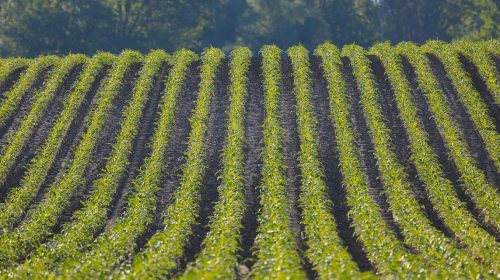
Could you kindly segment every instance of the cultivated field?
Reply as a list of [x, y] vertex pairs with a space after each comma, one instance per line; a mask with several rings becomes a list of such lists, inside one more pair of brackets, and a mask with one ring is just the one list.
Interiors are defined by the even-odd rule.
[[373, 279], [391, 276], [402, 279], [434, 278], [439, 279], [496, 278], [500, 276], [500, 41], [471, 42], [462, 41], [451, 44], [433, 41], [421, 46], [410, 43], [378, 44], [367, 50], [355, 45], [340, 48], [328, 43], [309, 51], [299, 45], [283, 51], [274, 46], [264, 46], [257, 55], [243, 47], [225, 55], [220, 49], [207, 49], [200, 55], [183, 49], [171, 54], [156, 50], [145, 55], [129, 50], [116, 56], [101, 52], [92, 57], [74, 54], [63, 57], [45, 56], [34, 59], [8, 58], [0, 60], [0, 278], [68, 279], [141, 278], [221, 279], [242, 278], [270, 279], [337, 278]]

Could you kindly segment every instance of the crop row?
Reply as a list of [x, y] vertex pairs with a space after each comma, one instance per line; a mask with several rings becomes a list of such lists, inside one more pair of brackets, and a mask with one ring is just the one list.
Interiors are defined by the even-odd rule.
[[[88, 58], [82, 55], [68, 55], [54, 71], [52, 75], [46, 84], [43, 90], [37, 91], [34, 95], [33, 104], [29, 112], [25, 115], [16, 131], [8, 135], [7, 142], [3, 147], [2, 155], [0, 157], [0, 185], [5, 185], [8, 173], [27, 144], [34, 132], [36, 127], [42, 122], [42, 118], [48, 106], [54, 99], [59, 90], [69, 76], [74, 67], [88, 62]], [[59, 94], [65, 94], [63, 91]]]
[[[410, 186], [408, 182], [408, 176], [405, 172], [404, 168], [398, 161], [397, 157], [392, 148], [389, 128], [384, 121], [384, 117], [379, 103], [380, 95], [370, 63], [365, 51], [361, 47], [349, 46], [347, 49], [347, 54], [353, 67], [354, 75], [360, 88], [361, 102], [363, 109], [363, 114], [369, 130], [369, 134], [373, 142], [374, 150], [374, 155], [377, 161], [377, 166], [381, 174], [380, 178], [385, 190], [395, 221], [401, 224], [402, 233], [405, 237], [406, 243], [420, 251], [421, 257], [434, 266], [441, 274], [445, 273], [441, 267], [446, 260], [444, 252], [438, 252], [432, 247], [428, 245], [429, 237], [437, 235], [437, 232], [430, 229], [430, 223], [423, 215], [417, 201], [410, 191]], [[427, 229], [427, 233], [422, 231]]]
[[264, 146], [261, 153], [262, 165], [262, 180], [259, 186], [260, 192], [260, 212], [258, 218], [257, 236], [254, 242], [256, 261], [252, 268], [251, 276], [258, 279], [267, 278], [272, 279], [289, 277], [294, 278], [304, 278], [306, 274], [302, 271], [296, 238], [290, 227], [290, 218], [288, 213], [290, 206], [287, 196], [286, 178], [284, 171], [283, 139], [284, 135], [280, 120], [280, 108], [281, 62], [281, 50], [275, 46], [265, 46], [261, 49], [263, 82], [265, 95], [264, 99], [265, 117], [263, 125], [263, 140]]
[[[61, 273], [67, 277], [87, 277], [110, 274], [114, 264], [118, 263], [124, 255], [134, 250], [136, 240], [153, 220], [156, 206], [156, 193], [159, 189], [162, 177], [166, 149], [171, 137], [171, 131], [175, 118], [175, 111], [189, 64], [197, 57], [189, 51], [180, 51], [167, 60], [171, 61], [172, 67], [165, 82], [166, 91], [160, 102], [160, 114], [151, 143], [151, 153], [145, 160], [138, 177], [133, 182], [134, 192], [128, 201], [128, 207], [124, 215], [95, 241], [88, 252], [80, 252], [63, 261], [60, 268]], [[105, 184], [95, 192], [90, 200], [96, 202], [88, 205], [87, 214], [91, 214], [93, 207], [105, 210], [107, 205], [112, 199], [112, 193], [106, 193]], [[95, 221], [91, 220], [87, 223], [103, 223], [105, 217], [101, 217]], [[102, 194], [104, 198], [100, 201]]]
[[[346, 243], [340, 238], [320, 158], [319, 125], [313, 103], [313, 83], [308, 51], [300, 45], [286, 51], [291, 61], [299, 151], [301, 236], [296, 236], [292, 228], [287, 184], [282, 106], [282, 51], [274, 45], [261, 48], [265, 116], [262, 126], [261, 175], [257, 235], [252, 248], [255, 259], [249, 278], [306, 278], [298, 240], [304, 238], [307, 260], [319, 279], [395, 277], [406, 278], [493, 278], [500, 274], [500, 248], [495, 238], [477, 219], [500, 230], [500, 195], [479, 167], [453, 114], [442, 85], [432, 70], [432, 55], [441, 61], [454, 89], [480, 135], [496, 167], [500, 170], [500, 139], [491, 114], [460, 59], [462, 55], [474, 64], [494, 99], [498, 104], [499, 79], [494, 56], [498, 56], [498, 40], [479, 43], [458, 42], [448, 45], [432, 41], [421, 47], [406, 42], [392, 48], [389, 43], [377, 44], [368, 51], [355, 45], [347, 46], [341, 51], [328, 42], [320, 46], [313, 53], [319, 57], [328, 93], [329, 113], [337, 146], [342, 184], [334, 187], [345, 189], [349, 219], [355, 234], [375, 271], [361, 272]], [[177, 186], [167, 207], [158, 210], [158, 194], [162, 185], [180, 98], [190, 66], [198, 58], [193, 52], [182, 50], [171, 55], [155, 50], [145, 57], [135, 51], [125, 51], [118, 57], [102, 52], [90, 59], [82, 55], [71, 55], [61, 59], [50, 55], [32, 60], [6, 59], [0, 62], [0, 84], [16, 70], [27, 67], [15, 84], [0, 101], [0, 128], [6, 126], [30, 91], [35, 90], [28, 111], [20, 119], [19, 127], [10, 129], [0, 155], [0, 190], [10, 188], [5, 201], [0, 204], [0, 270], [5, 278], [137, 278], [172, 277], [179, 270], [200, 215], [207, 162], [207, 139], [211, 109], [216, 90], [217, 74], [225, 57], [221, 49], [209, 48], [201, 56], [199, 93], [190, 120], [190, 131]], [[236, 278], [245, 212], [245, 126], [251, 51], [241, 47], [231, 52], [229, 99], [222, 154], [218, 196], [200, 252], [179, 277], [183, 279], [204, 278]], [[397, 155], [389, 124], [380, 104], [384, 93], [372, 64], [381, 61], [399, 118], [409, 141], [410, 159], [434, 211], [452, 237], [435, 227], [413, 192], [412, 179]], [[158, 115], [149, 144], [150, 150], [132, 183], [124, 214], [106, 226], [120, 189], [131, 167], [134, 148], [154, 86], [166, 64], [170, 64], [158, 108]], [[104, 168], [93, 183], [86, 179], [115, 102], [123, 91], [127, 75], [140, 62], [142, 67], [122, 113], [122, 119]], [[26, 167], [18, 186], [7, 186], [6, 181], [57, 94], [65, 94], [62, 109], [49, 129], [47, 137]], [[357, 121], [366, 122], [368, 139], [372, 143], [376, 169], [393, 218], [402, 235], [401, 241], [385, 219], [364, 166], [365, 155], [358, 143]], [[83, 125], [83, 134], [71, 149], [71, 154], [53, 182], [44, 189], [48, 175], [92, 90], [97, 84], [95, 103]], [[460, 175], [458, 187], [449, 179], [428, 134], [424, 121], [435, 122], [450, 156]], [[137, 247], [160, 211], [164, 211], [163, 228], [149, 239], [140, 251]], [[481, 215], [477, 218], [460, 199], [456, 187], [463, 188]], [[433, 118], [426, 121], [420, 116], [416, 94], [422, 94]], [[87, 185], [91, 190], [77, 211], [70, 209], [75, 198]], [[415, 72], [420, 91], [416, 92], [404, 67], [406, 58]], [[81, 65], [83, 69], [67, 93], [60, 90], [68, 78]], [[72, 213], [71, 220], [58, 227], [65, 213]], [[34, 88], [47, 71], [48, 77], [39, 90]], [[109, 74], [101, 81], [97, 80], [111, 64]], [[33, 203], [41, 193], [40, 202]]]
[[188, 144], [185, 154], [185, 162], [181, 169], [181, 180], [177, 190], [173, 194], [172, 201], [166, 210], [166, 214], [163, 221], [163, 229], [154, 235], [148, 242], [144, 251], [140, 252], [134, 260], [131, 276], [132, 280], [136, 274], [152, 277], [166, 277], [175, 268], [192, 233], [192, 228], [197, 219], [201, 201], [200, 196], [200, 190], [203, 185], [203, 179], [206, 169], [206, 145], [205, 141], [208, 128], [208, 122], [210, 114], [210, 108], [215, 90], [216, 74], [224, 56], [223, 52], [218, 49], [211, 48], [204, 51], [202, 57], [202, 66], [200, 72], [200, 84], [198, 96], [190, 123], [191, 130], [188, 139]]
[[162, 51], [153, 51], [146, 57], [132, 93], [132, 97], [123, 114], [123, 120], [120, 131], [117, 135], [111, 156], [108, 160], [100, 178], [93, 182], [92, 193], [84, 203], [83, 208], [75, 212], [71, 222], [65, 225], [62, 233], [57, 235], [48, 243], [40, 248], [25, 266], [18, 269], [17, 274], [26, 273], [44, 273], [53, 268], [53, 265], [63, 259], [76, 255], [81, 251], [90, 246], [97, 231], [103, 227], [107, 219], [108, 208], [130, 163], [129, 159], [134, 141], [138, 133], [142, 113], [153, 86], [154, 82], [167, 58], [166, 54]]
[[[105, 65], [111, 63], [113, 59], [112, 54], [97, 54], [90, 62], [86, 63], [79, 81], [65, 100], [64, 107], [43, 146], [37, 151], [37, 155], [27, 167], [26, 172], [20, 183], [20, 187], [13, 187], [4, 203], [0, 204], [0, 227], [5, 231], [12, 227], [19, 220], [26, 209], [36, 196], [56, 158], [56, 156], [71, 125], [74, 120], [92, 85]], [[20, 153], [24, 145], [26, 145], [33, 126], [41, 119], [41, 112], [32, 111], [25, 120], [21, 123], [21, 128], [16, 133], [14, 140], [8, 148], [10, 153], [11, 160], [3, 162], [5, 170], [10, 169], [14, 163], [15, 159]], [[64, 78], [72, 64], [69, 64], [59, 78], [59, 82]], [[50, 97], [48, 92], [39, 96]], [[82, 59], [78, 59], [74, 62], [78, 62]], [[52, 87], [52, 91], [56, 90]]]
[[[352, 219], [355, 233], [363, 245], [370, 260], [381, 274], [420, 277], [424, 277], [424, 271], [419, 271], [423, 264], [407, 251], [402, 244], [384, 221], [381, 214], [381, 209], [376, 204], [370, 194], [367, 179], [362, 169], [359, 149], [355, 145], [357, 136], [353, 129], [350, 104], [345, 81], [341, 70], [342, 64], [338, 49], [330, 43], [326, 43], [318, 48], [315, 52], [322, 60], [323, 70], [329, 93], [330, 111], [335, 129], [335, 135], [338, 146], [340, 166], [343, 177], [343, 183], [346, 189], [347, 204], [350, 208], [349, 215]], [[356, 65], [356, 49], [347, 47], [343, 50], [343, 54], [349, 56], [353, 64]], [[360, 81], [359, 88], [362, 93], [366, 89], [366, 84]], [[356, 72], [360, 77], [363, 70], [359, 64]]]
[[[4, 84], [11, 75], [17, 71], [23, 68], [25, 68], [32, 62], [28, 59], [20, 58], [13, 58], [9, 59], [3, 59], [2, 63], [0, 65], [0, 86], [3, 86]], [[0, 93], [0, 97], [4, 94]]]
[[319, 149], [317, 125], [317, 120], [310, 100], [311, 96], [311, 75], [308, 52], [302, 45], [288, 49], [288, 54], [292, 62], [294, 82], [294, 90], [297, 102], [297, 113], [298, 131], [300, 142], [300, 153], [298, 157], [301, 171], [302, 183], [300, 195], [300, 205], [303, 210], [302, 215], [308, 248], [307, 254], [310, 260], [318, 274], [319, 278], [326, 279], [352, 277], [360, 277], [360, 273], [356, 263], [351, 258], [349, 253], [342, 243], [338, 234], [334, 218], [331, 213], [331, 209], [321, 164], [319, 160]]
[[[458, 249], [444, 234], [433, 228], [411, 191], [411, 187], [408, 182], [408, 176], [392, 151], [393, 147], [385, 125], [379, 123], [375, 139], [375, 152], [379, 161], [388, 163], [378, 165], [386, 186], [386, 192], [390, 201], [395, 218], [400, 224], [407, 243], [418, 250], [428, 261], [442, 269], [451, 277], [476, 277], [485, 271], [478, 271], [481, 267], [464, 252]], [[464, 208], [457, 196], [451, 182], [445, 178], [436, 155], [428, 143], [429, 139], [418, 116], [418, 110], [414, 102], [410, 85], [406, 79], [401, 60], [398, 54], [393, 51], [388, 44], [381, 44], [373, 47], [371, 53], [378, 55], [384, 66], [392, 85], [399, 114], [404, 125], [411, 144], [412, 159], [422, 180], [426, 185], [431, 201], [447, 224], [456, 234], [460, 239], [468, 240], [470, 233], [469, 229], [462, 225], [466, 224], [474, 230], [473, 235], [477, 235], [477, 230], [483, 238], [487, 233], [480, 230], [474, 222], [472, 217]], [[376, 118], [381, 122], [383, 118], [380, 114], [380, 110], [376, 108]], [[457, 219], [457, 213], [464, 219]]]
[[[451, 155], [462, 175], [461, 179], [464, 181], [468, 192], [475, 204], [479, 207], [487, 222], [491, 223], [498, 229], [500, 229], [499, 213], [495, 210], [500, 207], [500, 198], [493, 187], [487, 181], [484, 175], [473, 158], [470, 150], [463, 140], [464, 136], [460, 130], [458, 124], [452, 116], [450, 107], [436, 77], [432, 75], [431, 67], [428, 60], [423, 52], [431, 47], [421, 49], [410, 43], [397, 45], [400, 53], [408, 58], [415, 69], [416, 74], [419, 81], [419, 85], [426, 94], [430, 108], [434, 115], [441, 133], [445, 139]], [[491, 133], [495, 133], [493, 141], [494, 145], [499, 145], [498, 136], [493, 127]], [[468, 78], [464, 78], [463, 82], [455, 81], [455, 85], [466, 83]], [[477, 102], [483, 102], [478, 99]], [[443, 49], [442, 53], [446, 53]], [[461, 95], [465, 95], [462, 91]]]
[[[435, 41], [431, 41], [422, 47], [424, 51], [432, 54], [439, 58], [442, 62], [462, 104], [464, 105], [476, 128], [484, 141], [486, 150], [489, 154], [498, 170], [500, 170], [500, 136], [496, 130], [493, 118], [489, 113], [486, 105], [482, 99], [479, 92], [473, 85], [472, 80], [462, 66], [456, 53], [448, 48], [441, 42]], [[489, 213], [491, 219], [500, 226], [500, 213], [496, 210], [495, 213]]]
[[[496, 211], [500, 206], [498, 202], [498, 195], [492, 186], [487, 181], [484, 174], [477, 166], [477, 164], [473, 158], [469, 149], [463, 140], [463, 136], [459, 128], [457, 123], [452, 116], [450, 107], [441, 88], [436, 78], [432, 75], [432, 71], [428, 59], [421, 49], [410, 43], [402, 43], [396, 47], [396, 51], [400, 54], [408, 58], [414, 69], [420, 87], [423, 91], [430, 109], [434, 116], [435, 121], [449, 151], [449, 153], [461, 175], [461, 180], [467, 192], [485, 216], [488, 221], [493, 222], [487, 214]], [[443, 210], [439, 213], [443, 218], [446, 213], [456, 215], [460, 215], [463, 219], [450, 216], [447, 221], [448, 225], [456, 230], [467, 227], [467, 231], [460, 235], [463, 239], [466, 235], [474, 239], [469, 242], [469, 250], [473, 251], [476, 256], [482, 256], [483, 260], [488, 263], [498, 272], [498, 257], [499, 255], [498, 246], [492, 237], [478, 227], [477, 222], [473, 221], [464, 210], [458, 210], [463, 207], [456, 199], [453, 203], [450, 199], [453, 199], [452, 193], [448, 193], [445, 201], [435, 201], [436, 207], [449, 201], [454, 207], [447, 211]], [[459, 223], [465, 223], [461, 226]]]
[[[17, 110], [23, 98], [27, 93], [30, 88], [32, 88], [37, 80], [43, 78], [42, 74], [46, 69], [53, 68], [52, 72], [56, 72], [60, 63], [60, 58], [53, 56], [43, 56], [32, 61], [29, 67], [22, 75], [13, 88], [3, 94], [3, 98], [0, 102], [0, 127], [4, 127]], [[1, 189], [4, 186], [0, 186]]]
[[492, 39], [492, 40], [485, 41], [476, 43], [475, 44], [479, 45], [480, 48], [482, 48], [498, 58], [500, 58], [500, 40], [496, 39]]
[[231, 85], [229, 89], [230, 94], [229, 101], [228, 122], [226, 128], [226, 142], [222, 152], [222, 162], [221, 183], [218, 187], [219, 200], [215, 206], [214, 214], [210, 221], [210, 230], [203, 242], [203, 248], [196, 260], [186, 271], [185, 278], [197, 278], [201, 277], [205, 279], [222, 278], [236, 278], [235, 269], [238, 264], [237, 252], [238, 252], [243, 217], [245, 210], [244, 173], [243, 175], [245, 155], [244, 151], [245, 139], [245, 125], [248, 71], [251, 61], [252, 52], [247, 48], [237, 48], [231, 54], [230, 70], [229, 74]]
[[99, 134], [104, 128], [109, 111], [120, 91], [121, 85], [127, 71], [132, 64], [141, 60], [142, 56], [136, 52], [126, 51], [118, 61], [105, 85], [95, 109], [92, 114], [85, 132], [76, 150], [73, 158], [68, 169], [61, 174], [60, 179], [48, 187], [47, 192], [37, 207], [29, 214], [29, 218], [22, 221], [18, 228], [0, 237], [0, 253], [3, 267], [8, 266], [24, 257], [31, 250], [37, 247], [49, 235], [59, 219], [62, 213], [68, 206], [71, 198], [77, 189], [81, 187], [85, 182], [84, 178], [85, 172], [92, 160], [92, 152], [96, 146]]
[[500, 106], [500, 82], [499, 73], [492, 58], [490, 56], [488, 50], [477, 45], [477, 44], [466, 41], [456, 41], [452, 46], [459, 54], [466, 57], [474, 64], [477, 69], [479, 74], [485, 83], [488, 89], [491, 93], [494, 101], [497, 106]]

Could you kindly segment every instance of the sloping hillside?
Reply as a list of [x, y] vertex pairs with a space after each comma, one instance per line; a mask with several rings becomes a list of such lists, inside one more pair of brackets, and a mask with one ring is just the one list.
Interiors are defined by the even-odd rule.
[[92, 57], [74, 54], [65, 57], [45, 56], [34, 59], [8, 58], [0, 60], [0, 266], [2, 278], [156, 278], [318, 278], [374, 278], [388, 276], [405, 279], [500, 277], [500, 40], [481, 42], [429, 42], [423, 46], [378, 44], [367, 50], [355, 45], [338, 48], [328, 42], [310, 51], [298, 45], [286, 50], [264, 45], [258, 55], [244, 47], [227, 54], [213, 47], [198, 55], [183, 49], [169, 55], [160, 50], [145, 54], [128, 50], [116, 56], [101, 52]]

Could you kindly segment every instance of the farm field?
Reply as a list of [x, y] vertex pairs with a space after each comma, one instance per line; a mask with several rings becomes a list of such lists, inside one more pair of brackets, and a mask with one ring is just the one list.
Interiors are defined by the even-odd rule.
[[36, 59], [10, 58], [0, 59], [0, 279], [140, 279], [163, 278], [190, 279], [500, 279], [500, 40], [475, 42], [459, 41], [450, 44], [432, 40], [423, 45], [381, 43], [367, 49], [354, 45], [339, 47], [326, 43], [310, 51], [299, 45], [283, 51], [274, 45], [263, 46], [258, 54], [242, 46], [226, 54], [214, 47], [197, 54], [184, 49], [168, 54], [158, 49], [147, 54], [127, 50], [118, 55], [102, 52], [95, 55], [42, 56]]

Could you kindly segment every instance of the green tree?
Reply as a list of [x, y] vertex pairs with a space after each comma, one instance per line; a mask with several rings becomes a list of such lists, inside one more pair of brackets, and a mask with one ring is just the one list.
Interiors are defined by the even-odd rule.
[[103, 27], [102, 23], [106, 13], [106, 7], [96, 0], [57, 1], [37, 0], [6, 0], [1, 3], [0, 18], [0, 34], [1, 40], [0, 53], [4, 54], [30, 56], [45, 53], [57, 53], [66, 52], [70, 50], [74, 52], [86, 52], [89, 39], [97, 37], [95, 33]]
[[0, 54], [31, 56], [46, 53], [61, 53], [74, 52], [93, 53], [97, 50], [104, 50], [118, 52], [125, 48], [129, 48], [146, 51], [152, 48], [160, 48], [171, 50], [181, 47], [201, 47], [201, 37], [206, 27], [206, 6], [203, 1], [173, 0], [165, 1], [157, 0], [5, 0], [0, 3]]
[[445, 17], [445, 26], [446, 24], [448, 34], [454, 38], [464, 38], [474, 40], [496, 38], [500, 37], [500, 12], [495, 0], [447, 0], [447, 6], [444, 13]]
[[449, 39], [446, 29], [442, 24], [442, 15], [445, 8], [446, 0], [414, 0], [410, 1], [392, 0], [383, 0], [377, 2], [374, 6], [378, 19], [379, 27], [382, 31], [380, 35], [382, 40], [389, 40], [395, 42], [405, 41], [424, 42], [430, 39], [440, 39], [445, 40]]
[[241, 25], [238, 40], [244, 44], [252, 46], [254, 49], [263, 44], [273, 43], [283, 48], [300, 43], [309, 48], [328, 40], [340, 45], [355, 42], [363, 44], [371, 41], [372, 37], [367, 33], [362, 20], [363, 14], [353, 1], [349, 0], [295, 0], [291, 1], [281, 0], [247, 0], [248, 8]]
[[238, 34], [238, 29], [241, 24], [241, 19], [248, 8], [247, 2], [244, 0], [210, 0], [205, 9], [206, 25], [201, 39], [205, 46], [211, 46], [220, 47], [228, 49], [232, 49], [236, 42]]

